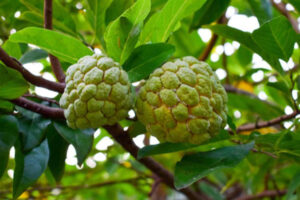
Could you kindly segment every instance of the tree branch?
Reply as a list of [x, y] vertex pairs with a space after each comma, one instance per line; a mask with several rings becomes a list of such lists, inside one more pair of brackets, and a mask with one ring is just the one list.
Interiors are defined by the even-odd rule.
[[41, 104], [36, 103], [27, 99], [23, 97], [20, 97], [20, 98], [12, 100], [10, 101], [13, 103], [19, 106], [29, 110], [40, 114], [46, 116], [44, 117], [59, 119], [64, 119], [64, 113], [62, 109], [58, 108], [54, 108], [45, 106]]
[[285, 195], [287, 191], [285, 190], [278, 190], [280, 191], [272, 190], [267, 190], [260, 193], [261, 194], [251, 195], [243, 196], [239, 198], [235, 199], [238, 200], [246, 200], [261, 199], [267, 197], [277, 197]]
[[218, 37], [218, 35], [214, 33], [208, 44], [203, 52], [199, 57], [198, 59], [201, 61], [205, 61], [209, 56], [213, 48], [217, 41]]
[[273, 119], [269, 121], [263, 121], [261, 122], [248, 124], [242, 125], [236, 129], [237, 132], [248, 131], [265, 127], [267, 127], [278, 124], [284, 121], [289, 120], [295, 117], [296, 115], [300, 114], [300, 111], [294, 111], [294, 112], [288, 115], [283, 115], [279, 117]]
[[294, 29], [297, 33], [300, 33], [300, 31], [298, 27], [298, 23], [297, 20], [292, 17], [289, 12], [286, 8], [286, 4], [282, 2], [278, 3], [278, 4], [273, 1], [275, 0], [271, 0], [272, 5], [283, 15], [289, 20]]
[[[112, 126], [104, 126], [104, 127], [122, 147], [130, 153], [134, 157], [143, 164], [154, 173], [160, 177], [166, 185], [176, 190], [173, 183], [174, 179], [173, 175], [168, 171], [161, 165], [151, 158], [147, 157], [148, 158], [137, 159], [137, 154], [139, 149], [132, 140], [127, 132], [123, 130], [123, 128], [117, 124]], [[63, 109], [57, 108], [53, 108], [42, 105], [31, 101], [22, 97], [11, 101], [19, 106], [32, 111], [43, 115], [50, 118], [65, 119]], [[189, 188], [184, 189], [178, 190], [186, 195], [189, 199], [194, 200], [202, 199], [205, 200], [209, 200], [209, 198], [204, 195], [198, 194]]]
[[48, 101], [46, 102], [52, 103], [58, 105], [60, 104], [55, 100], [50, 98], [49, 98], [33, 94], [27, 94], [29, 93], [25, 94], [24, 93], [23, 97], [35, 98], [43, 101]]
[[[54, 73], [58, 81], [64, 83], [65, 79], [65, 75], [60, 63], [58, 59], [54, 56], [50, 54], [49, 55], [50, 62], [51, 64], [52, 70]], [[44, 28], [48, 29], [52, 29], [52, 0], [44, 0]]]
[[0, 47], [0, 60], [7, 66], [16, 70], [20, 72], [26, 80], [34, 85], [46, 88], [50, 90], [56, 91], [62, 93], [63, 93], [65, 85], [66, 84], [60, 83], [58, 83], [51, 81], [45, 79], [40, 76], [36, 76], [32, 74], [22, 66], [23, 65], [16, 60], [11, 57]]

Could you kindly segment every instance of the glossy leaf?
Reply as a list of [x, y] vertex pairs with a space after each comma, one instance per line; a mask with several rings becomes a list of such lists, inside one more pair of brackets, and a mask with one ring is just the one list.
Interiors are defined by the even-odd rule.
[[252, 143], [221, 148], [216, 150], [205, 152], [200, 152], [195, 154], [189, 155], [184, 156], [182, 160], [176, 164], [175, 171], [175, 188], [180, 189], [186, 187], [209, 174], [217, 170], [228, 167], [233, 167], [235, 166], [248, 155], [249, 151], [254, 147], [254, 142], [250, 142]]
[[2, 176], [5, 171], [7, 165], [10, 148], [14, 145], [16, 140], [18, 136], [18, 131], [17, 120], [14, 116], [8, 115], [4, 115], [0, 116], [0, 122], [1, 126], [0, 127], [0, 160], [1, 158], [0, 167], [0, 177]]
[[29, 87], [28, 83], [24, 80], [23, 76], [19, 72], [15, 70], [4, 66], [0, 64], [0, 98], [7, 99], [14, 99], [19, 97], [26, 93]]
[[173, 46], [168, 44], [158, 43], [154, 44], [148, 44], [140, 46], [135, 49], [134, 50], [131, 55], [125, 62], [123, 66], [124, 70], [126, 70], [128, 73], [130, 81], [133, 82], [138, 81], [144, 78], [145, 78], [155, 69], [161, 65], [171, 57], [175, 50]]
[[24, 64], [40, 60], [41, 59], [48, 57], [48, 53], [45, 51], [41, 49], [34, 49], [32, 50], [31, 50], [27, 52], [21, 57], [19, 61], [23, 64]]
[[54, 126], [57, 131], [66, 141], [70, 143], [75, 147], [77, 155], [78, 164], [81, 165], [84, 161], [90, 151], [92, 147], [93, 141], [93, 130], [85, 129], [87, 130], [83, 130], [75, 129], [77, 130], [72, 129], [61, 123], [55, 121]]
[[205, 3], [194, 15], [192, 25], [193, 28], [200, 28], [202, 25], [211, 23], [212, 22], [218, 19], [224, 13], [230, 2], [230, 0], [209, 0], [205, 2]]
[[173, 31], [174, 31], [179, 22], [185, 17], [192, 14], [192, 13], [201, 8], [206, 1], [204, 0], [169, 0], [161, 10], [153, 15], [151, 17], [147, 22], [141, 34], [140, 43], [143, 44], [149, 41], [153, 42], [165, 42]]
[[29, 152], [24, 154], [21, 150], [20, 147], [16, 148], [16, 163], [14, 172], [13, 185], [13, 196], [15, 200], [19, 195], [20, 195], [30, 186], [36, 182], [39, 177], [40, 177], [47, 167], [47, 165], [49, 157], [49, 153], [48, 144], [47, 140], [44, 140], [41, 144], [33, 149]]
[[48, 165], [51, 172], [57, 183], [58, 182], [60, 181], [64, 173], [65, 167], [65, 162], [67, 151], [69, 145], [67, 141], [59, 134], [52, 124], [46, 129], [46, 134], [48, 142], [50, 154]]
[[288, 20], [284, 17], [278, 17], [264, 24], [258, 29], [253, 32], [253, 38], [256, 43], [256, 44], [269, 53], [277, 57], [286, 60], [284, 61], [288, 61], [288, 60], [292, 54], [294, 48], [294, 44], [296, 41], [296, 34], [293, 28]]
[[[160, 143], [156, 145], [149, 145], [144, 147], [139, 150], [138, 154], [138, 158], [142, 158], [148, 156], [156, 155], [160, 154], [176, 152], [193, 148], [194, 148], [200, 145], [197, 145], [189, 143], [171, 143], [167, 142], [165, 143]], [[211, 139], [201, 144], [202, 145], [203, 145], [220, 141], [225, 140], [227, 140], [229, 137], [229, 133], [226, 131], [220, 131], [220, 133], [218, 135]]]
[[13, 57], [17, 59], [19, 59], [21, 57], [22, 53], [20, 47], [18, 43], [15, 43], [7, 40], [3, 45], [2, 47], [6, 52], [6, 53], [12, 57]]
[[231, 39], [237, 41], [254, 52], [258, 54], [264, 59], [276, 70], [280, 73], [283, 74], [283, 70], [276, 56], [272, 55], [264, 49], [257, 45], [252, 36], [250, 33], [241, 31], [237, 29], [224, 25], [212, 25], [208, 26], [205, 26], [210, 29], [215, 33], [226, 38]]
[[121, 61], [121, 64], [127, 58], [134, 48], [139, 36], [140, 30], [141, 25], [143, 21], [147, 16], [150, 11], [151, 5], [151, 0], [139, 0], [123, 13], [120, 17], [115, 20], [108, 26], [104, 37], [106, 44], [107, 51], [108, 55], [115, 59], [117, 61]]
[[19, 127], [22, 134], [23, 146], [23, 151], [27, 151], [33, 148], [39, 144], [43, 139], [45, 134], [45, 131], [48, 126], [51, 122], [51, 120], [50, 119], [46, 119], [41, 116], [38, 114], [31, 112], [32, 117], [28, 117], [24, 116], [18, 120]]
[[272, 5], [270, 1], [268, 0], [247, 0], [250, 6], [253, 13], [254, 13], [258, 20], [261, 25], [263, 24], [272, 18]]
[[10, 36], [9, 40], [14, 42], [25, 43], [33, 44], [41, 48], [63, 60], [70, 63], [75, 63], [80, 58], [86, 55], [91, 55], [92, 51], [78, 40], [70, 36], [60, 33], [53, 31], [35, 27], [28, 27]]

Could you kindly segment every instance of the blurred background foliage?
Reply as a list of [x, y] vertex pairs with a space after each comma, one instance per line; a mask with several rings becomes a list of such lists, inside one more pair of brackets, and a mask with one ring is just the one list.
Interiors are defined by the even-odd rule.
[[[263, 42], [267, 39], [278, 39], [275, 34], [293, 29], [274, 5], [284, 5], [291, 18], [295, 19], [299, 31], [300, 15], [300, 2], [296, 0], [275, 1], [263, 0], [208, 0], [203, 6], [191, 13], [184, 14], [168, 37], [157, 41], [172, 44], [175, 48], [174, 58], [190, 55], [200, 58], [215, 38], [215, 42], [206, 60], [215, 71], [223, 83], [247, 92], [253, 95], [247, 95], [236, 93], [228, 93], [229, 103], [230, 129], [246, 123], [254, 123], [260, 120], [270, 120], [285, 114], [290, 114], [299, 107], [299, 96], [300, 80], [299, 75], [300, 47], [300, 36], [295, 34], [291, 45], [283, 45], [289, 38], [279, 38], [279, 47], [283, 47], [282, 52], [276, 52], [276, 47]], [[44, 173], [33, 186], [21, 194], [19, 199], [148, 199], [153, 183], [153, 174], [133, 158], [111, 139], [105, 129], [98, 129], [94, 135], [86, 133], [87, 138], [94, 138], [90, 152], [81, 152], [87, 158], [81, 166], [77, 165], [76, 148], [90, 148], [88, 144], [71, 141], [65, 142], [59, 132], [63, 129], [69, 134], [75, 134], [57, 122], [48, 120], [37, 114], [17, 108], [18, 128], [22, 135], [22, 141], [28, 142], [28, 151], [38, 145], [42, 137], [48, 137], [50, 151], [56, 152], [56, 157], [50, 157], [50, 163]], [[202, 145], [196, 148], [180, 152], [157, 155], [153, 157], [171, 171], [186, 152], [207, 151], [232, 145], [236, 142], [245, 143], [254, 140], [258, 151], [268, 152], [273, 155], [252, 152], [235, 167], [215, 171], [192, 186], [196, 189], [199, 188], [213, 199], [234, 199], [234, 192], [245, 194], [256, 194], [265, 190], [289, 190], [277, 199], [299, 199], [300, 193], [294, 193], [300, 187], [300, 139], [299, 114], [293, 119], [277, 125], [233, 135], [223, 140]], [[111, 36], [106, 29], [123, 13], [134, 4], [135, 0], [53, 0], [53, 26], [54, 30], [76, 38], [96, 52], [104, 51], [114, 55], [119, 54], [110, 49], [108, 41]], [[13, 43], [8, 40], [11, 35], [28, 26], [43, 27], [43, 3], [39, 0], [0, 0], [0, 44], [9, 54], [17, 59], [30, 71], [51, 80], [55, 80], [51, 70], [47, 52], [35, 46], [22, 43]], [[22, 155], [16, 145], [5, 150], [10, 152], [8, 166], [3, 170], [3, 176], [0, 181], [0, 199], [12, 199], [12, 180], [15, 170], [15, 158]], [[164, 7], [167, 0], [152, 0], [149, 15], [145, 18], [146, 23], [135, 25], [141, 30], [141, 37], [149, 31], [157, 31], [147, 23], [149, 19]], [[143, 147], [145, 142], [144, 128], [139, 123], [123, 120], [122, 126], [131, 130], [131, 134], [139, 147]], [[161, 185], [158, 192], [162, 199], [166, 195], [171, 199], [186, 199], [180, 194]], [[31, 93], [59, 99], [57, 93], [36, 87], [31, 85], [29, 89]], [[13, 104], [0, 99], [1, 113], [10, 113], [13, 109]], [[256, 46], [251, 49], [245, 36], [251, 33], [263, 51], [259, 51]], [[246, 33], [246, 35], [240, 35], [217, 24], [226, 24]], [[31, 99], [50, 106], [57, 107], [54, 103]], [[71, 63], [62, 59], [62, 66], [65, 70]], [[14, 120], [2, 117], [2, 124]], [[157, 144], [157, 140], [150, 136], [150, 144]], [[279, 29], [270, 24], [270, 20], [274, 20]], [[255, 32], [260, 36], [265, 33], [265, 38], [255, 37]], [[140, 45], [150, 41], [140, 39]], [[280, 58], [279, 65], [272, 60], [273, 56], [276, 61]], [[59, 45], [59, 41], [46, 41], [50, 43], [55, 42]], [[261, 33], [255, 30], [261, 27]]]

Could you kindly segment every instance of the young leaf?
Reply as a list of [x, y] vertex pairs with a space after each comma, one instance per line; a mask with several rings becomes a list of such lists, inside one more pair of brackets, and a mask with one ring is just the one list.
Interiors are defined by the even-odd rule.
[[59, 135], [59, 134], [52, 124], [46, 129], [46, 134], [48, 142], [50, 154], [48, 165], [51, 172], [56, 181], [59, 182], [61, 179], [64, 173], [65, 167], [65, 163], [66, 155], [68, 147], [69, 144], [65, 141], [63, 137]]
[[261, 25], [263, 24], [272, 18], [272, 5], [270, 1], [268, 0], [247, 0], [250, 5], [252, 12], [254, 13], [258, 20]]
[[14, 145], [18, 135], [17, 119], [13, 116], [9, 115], [2, 115], [4, 116], [0, 116], [0, 125], [1, 123], [0, 130], [0, 161], [1, 159], [0, 166], [0, 177], [2, 176], [5, 171], [7, 165], [10, 148]]
[[169, 0], [162, 9], [161, 11], [151, 16], [151, 17], [147, 22], [141, 34], [140, 41], [139, 39], [141, 45], [149, 41], [156, 42], [164, 42], [168, 39], [169, 35], [173, 32], [180, 21], [185, 17], [191, 14], [197, 10], [202, 7], [206, 0]]
[[41, 59], [46, 58], [48, 55], [49, 54], [45, 51], [41, 49], [35, 49], [31, 50], [27, 52], [21, 57], [19, 61], [23, 64], [24, 64], [40, 60]]
[[15, 70], [4, 66], [0, 64], [0, 98], [7, 99], [14, 99], [19, 97], [23, 95], [27, 91], [29, 87], [28, 83], [24, 80], [23, 76], [19, 72]]
[[140, 80], [147, 77], [152, 71], [161, 65], [172, 56], [172, 55], [175, 51], [175, 49], [172, 45], [161, 43], [157, 43], [155, 44], [148, 44], [140, 46], [135, 49], [134, 50], [128, 59], [127, 59], [123, 65], [124, 70], [128, 71], [129, 78], [131, 82], [139, 81]]
[[224, 12], [228, 6], [230, 2], [230, 0], [209, 0], [205, 2], [205, 3], [194, 15], [192, 24], [192, 28], [198, 28], [205, 24], [208, 24], [214, 21], [220, 17]]
[[195, 154], [189, 155], [184, 156], [182, 160], [176, 164], [175, 171], [175, 188], [180, 189], [186, 187], [212, 172], [224, 168], [229, 167], [233, 167], [236, 165], [247, 156], [249, 152], [254, 146], [254, 142], [250, 142], [252, 143], [221, 148], [216, 150], [205, 152], [200, 152]]
[[258, 29], [253, 32], [253, 38], [256, 43], [256, 44], [269, 53], [273, 55], [286, 61], [288, 61], [288, 60], [292, 54], [294, 48], [294, 44], [296, 41], [296, 34], [292, 26], [288, 20], [285, 17], [281, 16], [283, 17], [278, 17], [272, 20], [267, 22], [264, 24]]
[[55, 56], [67, 62], [71, 63], [75, 63], [80, 58], [86, 55], [91, 55], [92, 51], [78, 40], [70, 36], [60, 33], [53, 31], [35, 27], [29, 27], [21, 30], [10, 36], [9, 40], [15, 42], [24, 43], [28, 43], [36, 45], [50, 53]]
[[109, 7], [113, 1], [114, 0], [87, 0], [88, 7], [86, 13], [87, 18], [89, 21], [94, 31], [94, 35], [99, 38], [99, 42], [103, 40], [103, 34], [105, 29], [105, 25], [106, 11]]
[[139, 0], [123, 13], [120, 17], [115, 20], [108, 26], [104, 36], [105, 41], [108, 55], [115, 59], [117, 61], [121, 61], [121, 63], [127, 58], [134, 48], [139, 36], [141, 24], [147, 16], [150, 11], [151, 5], [151, 0]]
[[40, 177], [45, 170], [46, 169], [49, 157], [49, 153], [48, 144], [47, 140], [44, 140], [40, 145], [33, 149], [29, 152], [25, 154], [21, 151], [20, 144], [16, 149], [16, 156], [15, 160], [16, 164], [15, 166], [13, 182], [13, 198], [15, 199], [20, 195]]
[[78, 129], [74, 130], [59, 122], [54, 122], [54, 126], [57, 131], [63, 138], [74, 146], [76, 150], [78, 163], [80, 165], [82, 164], [90, 151], [92, 147], [93, 141], [93, 130], [85, 129], [87, 130], [80, 130]]

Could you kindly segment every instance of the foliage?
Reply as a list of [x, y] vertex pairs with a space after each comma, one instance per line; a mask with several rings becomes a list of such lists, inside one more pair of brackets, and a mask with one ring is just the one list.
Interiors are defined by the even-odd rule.
[[[44, 3], [39, 0], [0, 0], [0, 7], [0, 128], [0, 199], [93, 199], [148, 199], [150, 193], [154, 199], [155, 194], [175, 199], [180, 196], [174, 189], [162, 186], [158, 180], [165, 180], [152, 174], [160, 173], [141, 164], [151, 156], [169, 171], [174, 172], [174, 184], [177, 189], [190, 187], [213, 199], [235, 199], [235, 191], [242, 195], [266, 194], [265, 191], [272, 192], [280, 199], [299, 199], [300, 193], [300, 144], [299, 102], [300, 90], [300, 40], [299, 29], [300, 3], [296, 0], [284, 0], [278, 4], [271, 0], [70, 0], [53, 0], [52, 16], [53, 30], [44, 29]], [[46, 92], [40, 93], [42, 85], [34, 85], [24, 73], [22, 66], [39, 76], [54, 78], [53, 59], [49, 59], [49, 54], [57, 57], [64, 72], [82, 57], [101, 51], [119, 63], [128, 74], [133, 93], [139, 89], [137, 82], [143, 82], [157, 68], [170, 59], [187, 56], [202, 58], [208, 52], [206, 61], [216, 72], [228, 93], [228, 108], [227, 125], [218, 135], [199, 145], [184, 143], [155, 143], [155, 138], [147, 134], [145, 126], [134, 118], [128, 118], [118, 122], [142, 148], [132, 156], [118, 144], [118, 138], [105, 126], [98, 129], [88, 129], [82, 130], [69, 128], [64, 120], [57, 118], [49, 118], [41, 113], [41, 108], [50, 108], [57, 111], [59, 107], [57, 103], [62, 94]], [[257, 26], [254, 31], [245, 21], [242, 28], [234, 25], [234, 17], [241, 19], [254, 19]], [[16, 99], [26, 98], [40, 107], [34, 111], [27, 103], [17, 107]], [[6, 60], [2, 48], [12, 59], [15, 64], [13, 68]], [[211, 33], [213, 39], [206, 41], [202, 34], [206, 31]], [[37, 95], [48, 95], [52, 98], [41, 97]], [[144, 144], [140, 144], [145, 136]]]

